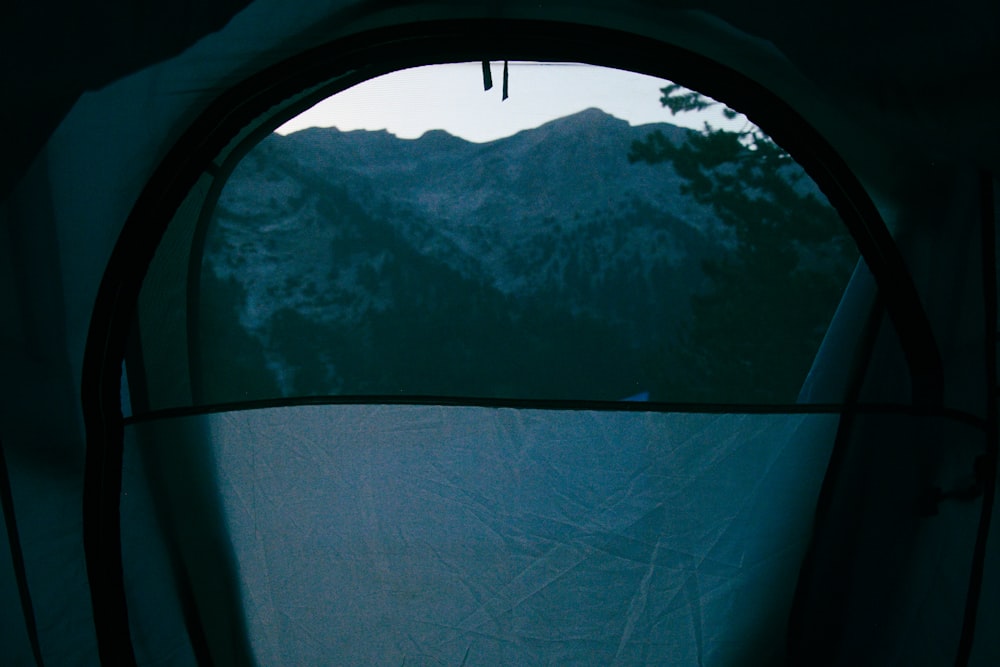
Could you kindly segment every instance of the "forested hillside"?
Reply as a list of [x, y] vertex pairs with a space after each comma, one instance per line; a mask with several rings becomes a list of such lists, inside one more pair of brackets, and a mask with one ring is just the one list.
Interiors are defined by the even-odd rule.
[[[713, 277], [744, 242], [710, 205], [695, 198], [672, 164], [630, 163], [629, 147], [655, 130], [676, 145], [694, 134], [667, 124], [635, 128], [594, 108], [503, 139], [477, 145], [435, 130], [416, 140], [401, 140], [386, 132], [310, 129], [287, 136], [271, 135], [243, 160], [225, 187], [207, 231], [200, 287], [200, 352], [204, 400], [214, 401], [298, 395], [402, 395], [617, 400], [643, 393], [661, 401], [793, 401], [835, 305], [838, 292], [856, 260], [843, 238], [823, 239], [788, 256], [789, 240], [774, 245], [775, 268], [789, 281], [803, 272], [826, 275], [823, 294], [806, 295], [815, 334], [774, 360], [776, 384], [734, 396], [725, 390], [726, 376], [705, 379], [704, 355], [718, 356], [723, 368], [743, 363], [731, 317], [717, 319], [726, 330], [713, 332], [707, 302], [723, 283]], [[803, 304], [784, 303], [779, 293], [773, 303], [741, 303], [747, 309], [767, 308], [777, 327], [785, 317], [798, 317]], [[792, 166], [781, 175], [818, 206], [828, 206]]]

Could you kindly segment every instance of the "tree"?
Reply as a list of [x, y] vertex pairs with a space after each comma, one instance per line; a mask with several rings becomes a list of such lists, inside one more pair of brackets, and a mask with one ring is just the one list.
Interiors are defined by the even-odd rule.
[[[748, 122], [741, 131], [718, 129], [706, 123], [702, 132], [692, 132], [684, 142], [675, 144], [658, 131], [631, 145], [630, 162], [669, 163], [685, 181], [681, 192], [710, 207], [733, 236], [733, 249], [720, 258], [704, 260], [701, 267], [711, 287], [692, 296], [692, 324], [668, 362], [678, 379], [672, 384], [680, 399], [716, 402], [794, 402], [858, 255], [839, 217], [797, 163], [758, 128]], [[702, 111], [719, 103], [673, 84], [662, 89], [661, 103], [674, 114]], [[723, 112], [731, 121], [739, 115], [727, 107]]]

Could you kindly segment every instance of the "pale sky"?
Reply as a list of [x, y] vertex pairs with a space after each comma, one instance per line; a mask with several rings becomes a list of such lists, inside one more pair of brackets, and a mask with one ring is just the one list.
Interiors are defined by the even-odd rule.
[[327, 99], [278, 128], [277, 133], [286, 134], [309, 127], [336, 127], [343, 131], [359, 129], [375, 130], [386, 129], [400, 138], [417, 138], [430, 129], [443, 129], [454, 135], [475, 142], [491, 141], [595, 106], [633, 125], [664, 122], [701, 129], [706, 119], [714, 126], [742, 130], [747, 120], [741, 116], [731, 122], [722, 116], [721, 105], [705, 112], [672, 115], [660, 103], [660, 90], [668, 81], [630, 72], [587, 65], [514, 62], [509, 63], [509, 98], [501, 102], [503, 62], [493, 62], [491, 68], [494, 88], [484, 92], [481, 62], [425, 66], [399, 71], [367, 81]]

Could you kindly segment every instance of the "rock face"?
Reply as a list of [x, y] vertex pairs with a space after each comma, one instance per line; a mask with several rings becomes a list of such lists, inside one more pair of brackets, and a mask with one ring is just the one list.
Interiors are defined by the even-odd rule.
[[677, 143], [690, 131], [665, 124], [635, 128], [594, 108], [491, 143], [474, 144], [435, 129], [414, 140], [401, 140], [386, 132], [309, 129], [287, 136], [271, 135], [243, 159], [224, 188], [206, 235], [200, 291], [200, 344], [206, 400], [337, 394], [618, 399], [649, 391], [654, 400], [674, 400], [663, 383], [672, 353], [682, 345], [690, 321], [692, 296], [708, 290], [703, 263], [722, 257], [735, 246], [732, 231], [682, 191], [683, 183], [669, 164], [629, 164], [629, 145], [657, 129]]

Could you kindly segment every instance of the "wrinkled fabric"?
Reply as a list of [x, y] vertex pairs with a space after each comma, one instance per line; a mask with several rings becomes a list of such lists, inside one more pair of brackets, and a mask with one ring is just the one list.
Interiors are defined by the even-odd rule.
[[729, 665], [778, 659], [783, 649], [785, 623], [838, 417], [834, 415], [707, 415], [402, 406], [313, 406], [248, 411], [152, 422], [136, 426], [140, 447], [178, 447], [177, 433], [202, 431], [209, 439], [194, 445], [211, 449], [223, 506], [237, 560], [242, 599], [257, 660], [268, 665], [327, 664], [558, 664]]

